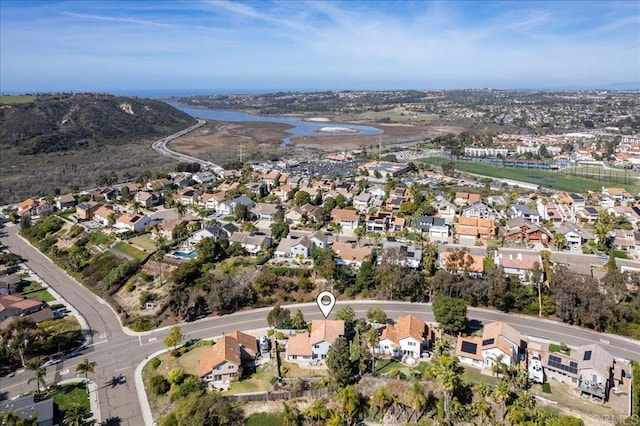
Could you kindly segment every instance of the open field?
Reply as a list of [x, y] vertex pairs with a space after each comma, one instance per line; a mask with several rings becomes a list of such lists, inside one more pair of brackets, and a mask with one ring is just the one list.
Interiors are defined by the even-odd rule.
[[37, 98], [33, 95], [0, 95], [0, 105], [5, 104], [20, 104], [32, 102]]
[[112, 251], [118, 252], [138, 261], [143, 262], [149, 255], [149, 254], [121, 240], [112, 247]]
[[[604, 186], [612, 186], [623, 187], [632, 191], [636, 191], [640, 189], [640, 183], [635, 185], [633, 184], [613, 183], [573, 176], [558, 172], [532, 169], [508, 168], [479, 163], [455, 161], [454, 166], [456, 171], [471, 173], [490, 177], [517, 180], [524, 182], [536, 184], [542, 187], [565, 191], [577, 192], [581, 193], [587, 190], [599, 190]], [[439, 165], [448, 160], [441, 158], [432, 157], [422, 159], [423, 162], [434, 165]]]

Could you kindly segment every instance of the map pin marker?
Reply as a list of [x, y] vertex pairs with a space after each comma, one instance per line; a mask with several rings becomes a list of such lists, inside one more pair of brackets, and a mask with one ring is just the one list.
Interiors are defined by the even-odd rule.
[[[327, 318], [331, 312], [336, 303], [335, 296], [331, 292], [327, 291], [322, 291], [317, 297], [316, 301], [318, 306], [325, 318]], [[329, 299], [327, 304], [326, 299]]]

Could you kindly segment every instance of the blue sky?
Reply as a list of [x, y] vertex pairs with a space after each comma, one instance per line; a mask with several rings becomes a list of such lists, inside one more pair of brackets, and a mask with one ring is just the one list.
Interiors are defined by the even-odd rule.
[[0, 91], [124, 91], [166, 89], [184, 90], [207, 89], [238, 91], [269, 90], [414, 89], [494, 87], [499, 88], [543, 88], [588, 87], [640, 81], [640, 2], [633, 0], [619, 2], [539, 1], [370, 1], [257, 1], [253, 2], [209, 1], [69, 1], [1, 0], [0, 5]]

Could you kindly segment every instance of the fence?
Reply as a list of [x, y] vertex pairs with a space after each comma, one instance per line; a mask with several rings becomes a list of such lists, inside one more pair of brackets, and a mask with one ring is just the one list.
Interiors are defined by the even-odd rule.
[[221, 397], [228, 402], [251, 402], [270, 401], [289, 400], [295, 398], [307, 397], [308, 398], [317, 398], [326, 395], [333, 390], [330, 388], [322, 388], [318, 389], [304, 390], [294, 392], [288, 391], [273, 391], [258, 393], [235, 395], [225, 395]]

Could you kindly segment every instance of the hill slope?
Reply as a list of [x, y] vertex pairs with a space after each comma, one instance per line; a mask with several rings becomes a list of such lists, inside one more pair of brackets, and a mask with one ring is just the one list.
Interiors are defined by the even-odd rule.
[[196, 120], [190, 116], [161, 101], [146, 99], [119, 97], [103, 94], [64, 94], [39, 96], [32, 102], [16, 104], [5, 104], [0, 107], [0, 148], [16, 148], [19, 154], [27, 155], [78, 150], [83, 148], [126, 143], [141, 139], [149, 139], [170, 134], [194, 124]]

